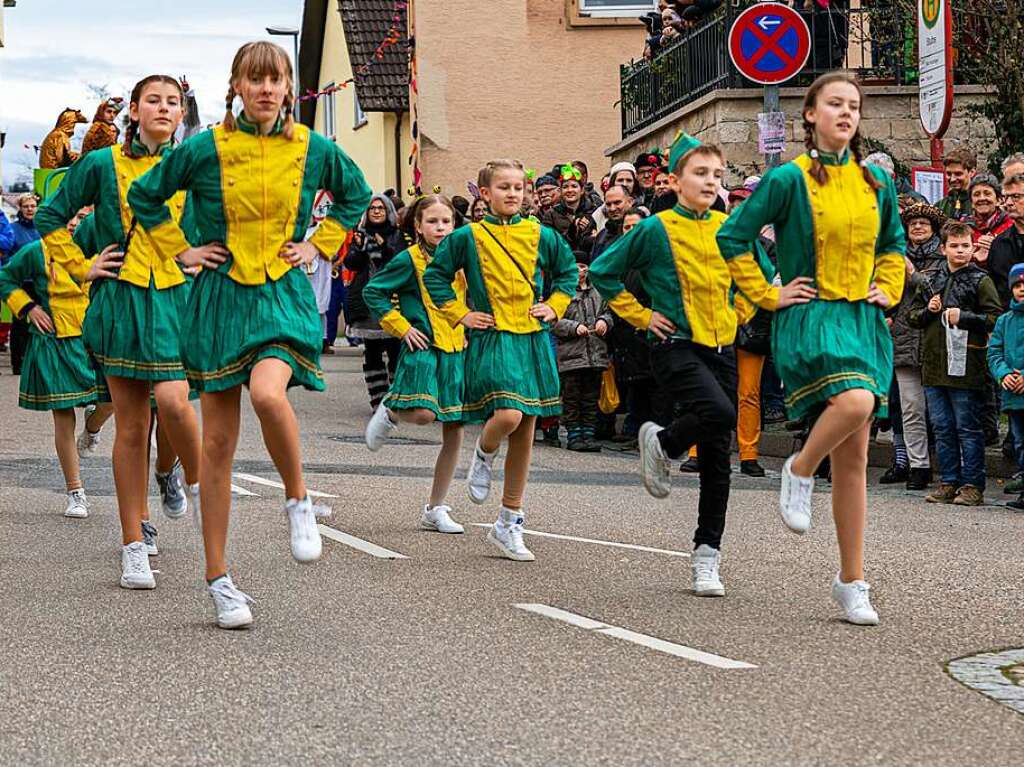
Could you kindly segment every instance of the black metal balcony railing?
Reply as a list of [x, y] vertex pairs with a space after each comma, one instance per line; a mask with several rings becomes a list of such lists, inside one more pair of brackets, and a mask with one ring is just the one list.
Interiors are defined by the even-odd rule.
[[[848, 8], [848, 0], [832, 0], [830, 10], [822, 9], [812, 0], [796, 0], [794, 6], [807, 21], [811, 34], [811, 51], [804, 69], [786, 86], [805, 86], [820, 74], [837, 69], [851, 70], [867, 85], [913, 85], [917, 83], [916, 17], [913, 5], [900, 0], [874, 0], [869, 7]], [[663, 48], [650, 60], [634, 61], [620, 68], [620, 102], [623, 138], [628, 137], [715, 89], [759, 87], [740, 74], [733, 65], [728, 52], [728, 33], [737, 15], [754, 0], [732, 0], [713, 15]], [[971, 50], [960, 50], [955, 71], [956, 82], [971, 82]], [[954, 5], [954, 23], [958, 37], [976, 27], [967, 8], [958, 8]]]

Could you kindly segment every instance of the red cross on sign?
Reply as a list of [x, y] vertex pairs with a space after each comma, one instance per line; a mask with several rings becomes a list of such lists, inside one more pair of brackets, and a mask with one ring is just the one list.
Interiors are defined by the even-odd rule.
[[757, 4], [747, 9], [738, 16], [730, 29], [729, 38], [729, 48], [731, 59], [738, 70], [747, 78], [760, 84], [771, 85], [782, 83], [799, 73], [806, 62], [810, 51], [810, 34], [806, 22], [796, 11], [781, 3], [769, 2]]

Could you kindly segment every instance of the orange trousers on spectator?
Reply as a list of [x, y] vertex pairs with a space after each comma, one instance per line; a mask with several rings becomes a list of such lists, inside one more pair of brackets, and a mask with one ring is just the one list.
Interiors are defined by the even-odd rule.
[[[766, 357], [737, 349], [738, 390], [737, 439], [740, 461], [757, 460], [759, 456], [759, 444], [761, 433], [761, 415], [760, 398], [761, 376]], [[696, 445], [689, 452], [691, 458], [698, 458]]]

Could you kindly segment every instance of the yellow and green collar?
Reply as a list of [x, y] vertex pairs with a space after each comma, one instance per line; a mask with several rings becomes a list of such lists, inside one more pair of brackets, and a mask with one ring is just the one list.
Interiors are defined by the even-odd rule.
[[673, 209], [675, 213], [685, 218], [693, 220], [706, 220], [710, 218], [710, 209], [701, 214], [687, 208], [677, 202]]
[[848, 148], [839, 153], [828, 152], [818, 149], [817, 151], [819, 161], [824, 165], [831, 165], [836, 166], [848, 164], [850, 157], [850, 153]]
[[153, 156], [161, 156], [168, 151], [173, 145], [173, 140], [171, 139], [160, 144], [155, 151], [151, 152], [148, 146], [137, 136], [132, 139], [131, 148], [132, 152], [136, 157]]
[[522, 219], [520, 215], [516, 214], [507, 219], [495, 216], [492, 214], [485, 215], [483, 220], [489, 223], [497, 225], [514, 225], [519, 223]]
[[[237, 126], [240, 130], [249, 134], [257, 136], [261, 135], [259, 124], [249, 121], [245, 116], [244, 111], [236, 117]], [[282, 132], [284, 122], [282, 118], [278, 117], [273, 127], [268, 135], [273, 136]]]

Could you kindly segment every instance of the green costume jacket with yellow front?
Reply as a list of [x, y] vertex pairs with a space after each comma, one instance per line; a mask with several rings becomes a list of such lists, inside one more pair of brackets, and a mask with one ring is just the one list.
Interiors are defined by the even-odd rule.
[[[67, 231], [67, 224], [82, 207], [93, 206], [93, 241], [98, 252], [113, 244], [124, 250], [131, 232], [131, 242], [119, 271], [118, 279], [146, 289], [152, 282], [159, 290], [183, 284], [186, 280], [179, 266], [172, 261], [165, 260], [143, 233], [133, 226], [133, 215], [127, 200], [128, 192], [135, 181], [158, 164], [170, 149], [170, 143], [164, 144], [152, 155], [144, 144], [137, 140], [131, 146], [138, 157], [126, 157], [120, 145], [92, 151], [71, 166], [57, 192], [45, 201], [36, 215], [37, 227], [51, 257], [79, 282], [83, 282], [96, 253], [84, 253]], [[170, 203], [176, 221], [181, 221], [184, 213], [186, 197], [184, 192], [176, 193]]]
[[[590, 265], [589, 278], [616, 314], [639, 329], [647, 329], [654, 310], [672, 321], [676, 328], [672, 337], [691, 341], [702, 346], [720, 348], [734, 344], [738, 322], [732, 294], [733, 280], [730, 270], [718, 251], [716, 235], [726, 218], [724, 213], [708, 211], [700, 215], [680, 205], [643, 220], [625, 236], [617, 240]], [[644, 307], [625, 287], [622, 278], [628, 270], [636, 270], [652, 306]], [[755, 270], [762, 280], [772, 273], [770, 264], [752, 259], [743, 267]]]
[[5, 300], [18, 318], [25, 319], [32, 306], [38, 306], [52, 318], [54, 333], [42, 333], [30, 322], [31, 339], [23, 361], [19, 387], [19, 406], [33, 410], [67, 409], [94, 401], [97, 393], [96, 378], [81, 338], [83, 321], [89, 301], [86, 286], [79, 285], [63, 268], [48, 257], [46, 243], [38, 240], [22, 248], [0, 271], [0, 299]]
[[552, 229], [518, 216], [503, 220], [490, 216], [456, 230], [439, 243], [435, 255], [423, 274], [422, 283], [442, 316], [454, 328], [470, 310], [466, 301], [458, 296], [452, 284], [460, 269], [465, 275], [469, 299], [475, 310], [494, 316], [494, 329], [470, 332], [465, 362], [464, 416], [467, 421], [484, 421], [497, 409], [515, 409], [527, 415], [547, 416], [560, 414], [559, 377], [547, 327], [529, 314], [532, 306], [542, 301], [542, 289], [546, 278], [551, 287], [546, 302], [560, 318], [575, 293], [578, 273], [574, 257], [565, 240]]
[[220, 125], [192, 137], [170, 152], [162, 162], [134, 183], [127, 197], [142, 232], [148, 238], [162, 262], [169, 265], [191, 245], [167, 202], [182, 190], [189, 191], [195, 223], [195, 244], [222, 243], [231, 254], [216, 270], [203, 270], [196, 280], [182, 329], [182, 354], [190, 382], [201, 390], [218, 392], [247, 382], [252, 368], [260, 359], [272, 357], [286, 361], [293, 369], [292, 383], [323, 390], [323, 377], [319, 365], [322, 330], [309, 280], [279, 255], [285, 243], [304, 241], [316, 194], [322, 189], [332, 193], [333, 203], [310, 241], [325, 259], [332, 260], [367, 207], [371, 194], [360, 170], [335, 143], [301, 125], [295, 125], [292, 138], [285, 137], [280, 119], [268, 135], [261, 135], [257, 126], [240, 117], [235, 131]]
[[[93, 284], [90, 306], [83, 325], [84, 342], [105, 375], [148, 381], [184, 379], [179, 343], [180, 321], [189, 293], [188, 281], [178, 264], [164, 260], [144, 232], [137, 227], [126, 197], [134, 181], [160, 163], [171, 147], [170, 141], [151, 152], [138, 138], [131, 143], [132, 157], [126, 156], [122, 145], [91, 151], [72, 166], [58, 191], [44, 203], [36, 216], [50, 256], [80, 283], [85, 279], [95, 255], [112, 244], [124, 252], [122, 266], [117, 269], [117, 279], [99, 279]], [[66, 224], [82, 207], [92, 205], [95, 211], [79, 227], [91, 229], [88, 247], [82, 247], [66, 233]], [[180, 191], [170, 202], [176, 219], [188, 223], [186, 195]]]
[[792, 417], [806, 416], [842, 390], [864, 388], [876, 395], [880, 415], [886, 412], [892, 373], [892, 343], [881, 308], [866, 302], [871, 287], [875, 284], [893, 306], [898, 304], [904, 287], [906, 242], [892, 179], [880, 168], [867, 166], [881, 187], [875, 191], [864, 178], [862, 168], [845, 152], [841, 156], [820, 154], [828, 182], [820, 184], [811, 176], [812, 159], [806, 154], [767, 173], [755, 191], [722, 226], [716, 238], [739, 290], [764, 309], [775, 309], [779, 291], [751, 268], [753, 245], [765, 224], [774, 226], [778, 267], [783, 285], [798, 277], [811, 277], [818, 297], [807, 304], [791, 306], [776, 313], [773, 330], [773, 346], [777, 369], [785, 385], [787, 406]]
[[[384, 401], [386, 406], [393, 409], [427, 408], [441, 421], [461, 421], [462, 408], [464, 328], [459, 324], [453, 326], [432, 301], [423, 284], [423, 274], [432, 257], [425, 248], [415, 245], [393, 257], [364, 287], [363, 297], [369, 309], [386, 332], [397, 338], [403, 338], [410, 328], [414, 327], [428, 337], [432, 345], [430, 349], [413, 351], [403, 346], [392, 385]], [[457, 301], [465, 302], [466, 297], [466, 280], [460, 271], [452, 285]]]

